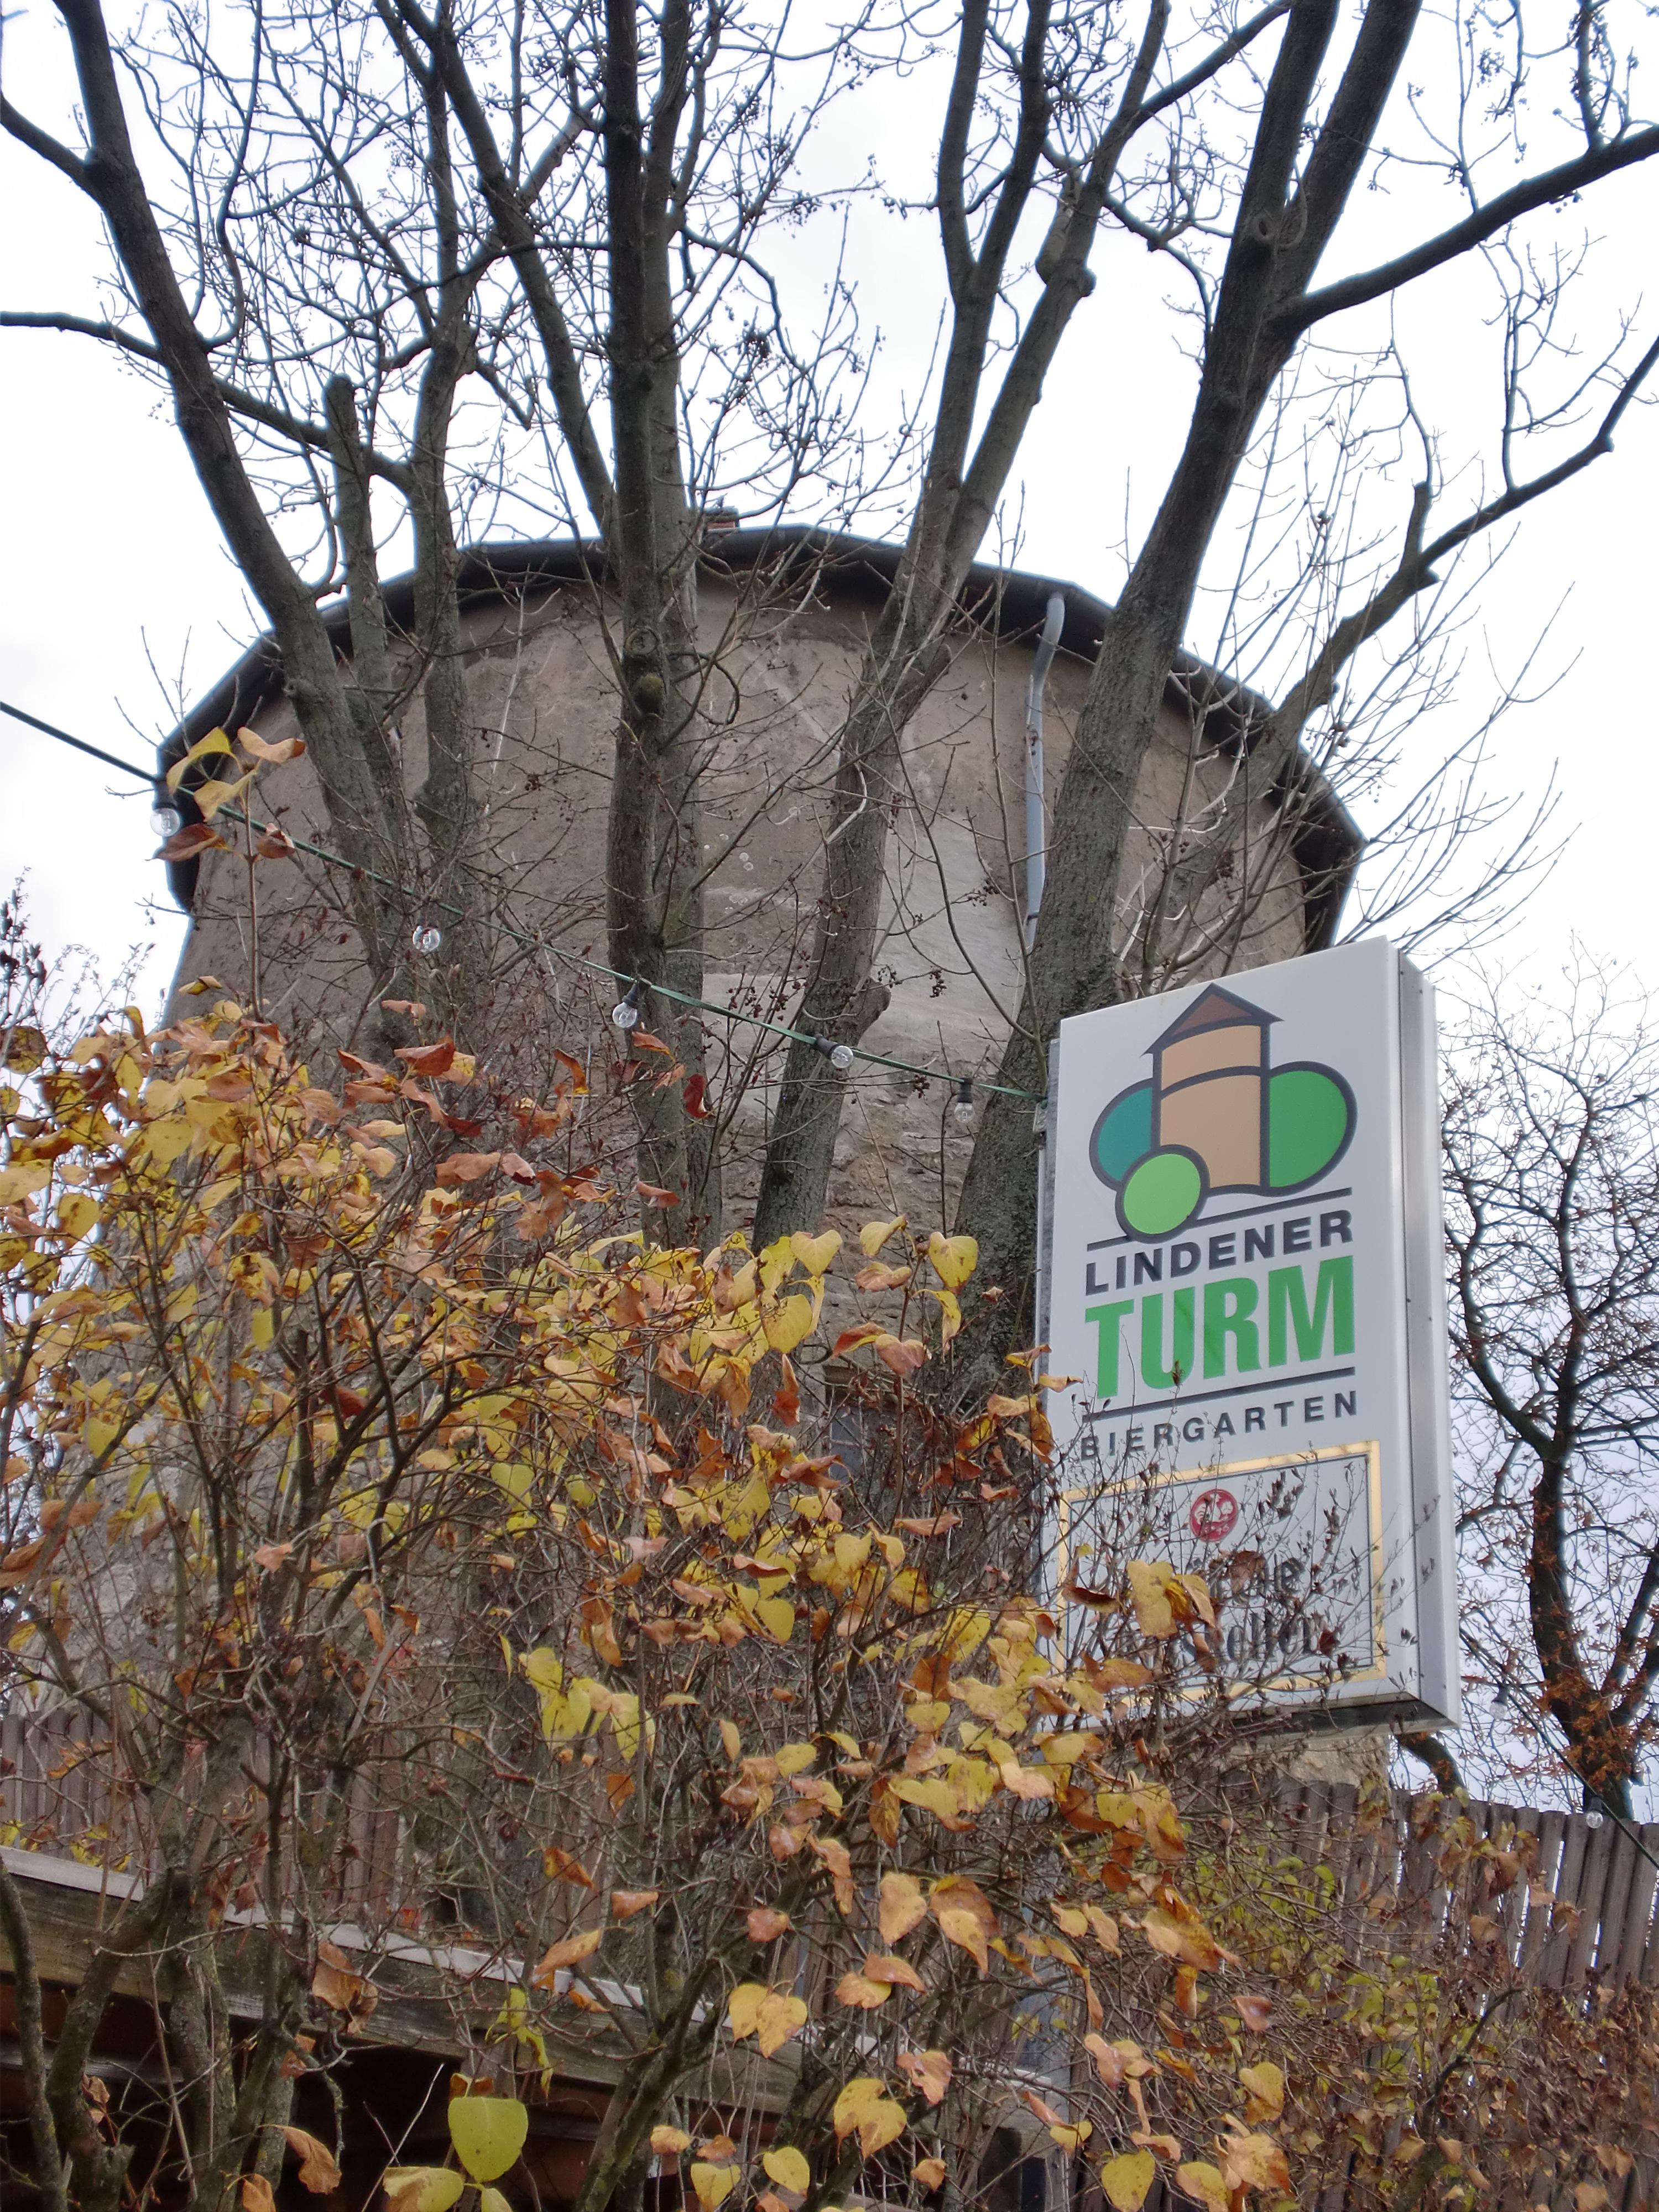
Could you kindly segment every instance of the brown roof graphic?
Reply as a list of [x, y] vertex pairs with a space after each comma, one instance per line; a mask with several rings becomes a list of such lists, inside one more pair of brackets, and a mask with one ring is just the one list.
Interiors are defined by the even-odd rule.
[[1218, 987], [1212, 984], [1155, 1040], [1149, 1050], [1153, 1053], [1176, 1040], [1208, 1030], [1253, 1024], [1263, 1029], [1279, 1018]]

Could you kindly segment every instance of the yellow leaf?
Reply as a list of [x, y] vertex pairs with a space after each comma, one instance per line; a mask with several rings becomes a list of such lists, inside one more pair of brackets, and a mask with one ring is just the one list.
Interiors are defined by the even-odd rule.
[[194, 787], [193, 793], [205, 819], [211, 820], [222, 807], [239, 803], [253, 781], [253, 773], [249, 773], [234, 781], [210, 778]]
[[1170, 1563], [1132, 1561], [1127, 1571], [1133, 1606], [1142, 1633], [1155, 1639], [1166, 1638], [1175, 1633], [1176, 1621], [1168, 1587], [1174, 1576]]
[[676, 2157], [690, 2147], [692, 2138], [684, 2131], [674, 2126], [659, 2124], [651, 2130], [650, 2147], [653, 2154], [660, 2157]]
[[1181, 2191], [1208, 2208], [1208, 2212], [1228, 2212], [1228, 2193], [1220, 2169], [1207, 2161], [1187, 2161], [1177, 2166], [1176, 2179]]
[[949, 1783], [936, 1776], [921, 1777], [904, 1776], [891, 1784], [891, 1794], [905, 1802], [915, 1804], [933, 1812], [948, 1825], [960, 1825], [961, 1804], [957, 1792]]
[[790, 1244], [794, 1256], [808, 1276], [821, 1276], [833, 1260], [842, 1243], [839, 1233], [830, 1231], [823, 1232], [815, 1237], [799, 1231], [791, 1235]]
[[769, 2151], [763, 2155], [762, 2164], [768, 2176], [781, 2187], [804, 2196], [810, 2189], [811, 2172], [807, 2160], [799, 2149], [790, 2145]]
[[975, 1959], [982, 1976], [988, 1969], [988, 1942], [999, 1932], [994, 1911], [978, 1886], [965, 1876], [948, 1876], [934, 1885], [928, 1904], [945, 1940], [968, 1951]]
[[756, 1617], [769, 1636], [781, 1644], [788, 1643], [797, 1621], [796, 1611], [792, 1601], [783, 1597], [758, 1599], [753, 1608]]
[[780, 1773], [787, 1778], [805, 1771], [817, 1762], [817, 1750], [813, 1743], [804, 1741], [793, 1741], [780, 1747], [775, 1756]]
[[466, 2177], [459, 2171], [445, 2167], [389, 2168], [381, 2183], [394, 2212], [449, 2212], [466, 2187]]
[[760, 2008], [771, 1993], [766, 1985], [747, 1981], [734, 1987], [728, 1998], [727, 2014], [728, 2027], [735, 2039], [743, 2039], [757, 2032]]
[[937, 1231], [930, 1235], [928, 1247], [929, 1262], [947, 1289], [955, 1291], [969, 1279], [977, 1265], [978, 1249], [975, 1239], [964, 1234], [947, 1238]]
[[731, 2165], [714, 2165], [702, 2161], [694, 2161], [690, 2170], [692, 2186], [703, 2212], [714, 2212], [732, 2191], [738, 2178], [737, 2166]]
[[1092, 2133], [1092, 2124], [1085, 2119], [1074, 2124], [1061, 2121], [1050, 2124], [1049, 2134], [1060, 2150], [1068, 2157], [1075, 2157]]
[[936, 2156], [919, 2160], [913, 2170], [914, 2178], [923, 2189], [930, 2193], [942, 2187], [946, 2178], [947, 2169], [945, 2160]]
[[1248, 2094], [1245, 2118], [1251, 2124], [1278, 2119], [1283, 2110], [1286, 2080], [1280, 2068], [1271, 2062], [1265, 2061], [1240, 2069], [1238, 2078]]
[[550, 1948], [532, 1972], [531, 1978], [533, 1986], [553, 1988], [557, 1972], [562, 1969], [576, 1966], [592, 1955], [603, 1941], [604, 1929], [593, 1928], [556, 1943]]
[[1146, 1915], [1140, 1923], [1152, 1948], [1181, 1962], [1206, 1971], [1212, 1971], [1220, 1962], [1223, 1954], [1210, 1932], [1188, 1907], [1180, 1915], [1155, 1907]]
[[899, 1230], [906, 1225], [906, 1217], [902, 1214], [887, 1221], [866, 1223], [860, 1228], [859, 1239], [861, 1249], [866, 1257], [873, 1259], [888, 1240]]
[[[0, 1169], [0, 1203], [16, 1203], [44, 1188], [50, 1179], [51, 1170], [49, 1164], [43, 1162], [27, 1162], [11, 1164]], [[188, 1131], [184, 1140], [188, 1143]]]
[[1102, 2187], [1115, 2212], [1139, 2212], [1156, 2177], [1156, 2164], [1151, 2154], [1142, 2150], [1115, 2156], [1102, 2166], [1100, 2176]]
[[902, 1872], [890, 1871], [880, 1879], [878, 1903], [878, 1924], [884, 1942], [894, 1944], [917, 1926], [927, 1913], [927, 1901], [917, 1878]]
[[230, 737], [222, 729], [216, 727], [198, 741], [167, 770], [166, 783], [169, 793], [176, 793], [187, 770], [197, 761], [214, 752], [231, 757], [233, 750]]
[[341, 2172], [331, 2153], [319, 2139], [296, 2126], [285, 2126], [283, 2130], [288, 2145], [301, 2159], [298, 2178], [302, 2186], [313, 2194], [329, 2194], [340, 2187]]
[[785, 1354], [791, 1353], [809, 1334], [816, 1319], [811, 1298], [798, 1293], [784, 1299], [764, 1316], [763, 1326], [766, 1340], [770, 1347]]
[[88, 1234], [96, 1227], [100, 1218], [100, 1210], [95, 1200], [84, 1191], [69, 1191], [59, 1198], [57, 1207], [57, 1218], [59, 1225], [69, 1237], [78, 1239]]
[[845, 2084], [837, 2096], [832, 2112], [837, 2142], [861, 2128], [877, 2105], [887, 2100], [886, 2082], [878, 2077], [855, 2077]]
[[502, 2192], [492, 2187], [485, 2186], [479, 2190], [479, 2212], [514, 2212], [510, 2202]]
[[719, 1723], [720, 1733], [728, 1759], [735, 1762], [741, 1755], [741, 1735], [736, 1723], [729, 1719], [722, 1719]]
[[1130, 1562], [1127, 1571], [1133, 1607], [1143, 1634], [1158, 1640], [1167, 1638], [1199, 1619], [1214, 1626], [1215, 1617], [1206, 1583], [1200, 1575], [1178, 1574], [1168, 1560]]
[[237, 741], [246, 757], [270, 765], [283, 764], [304, 754], [307, 749], [305, 739], [296, 736], [273, 743], [268, 742], [251, 728], [242, 727], [237, 732]]
[[758, 1256], [758, 1275], [762, 1292], [769, 1295], [781, 1280], [792, 1272], [796, 1261], [790, 1237], [783, 1236], [764, 1249]]
[[780, 1990], [770, 1990], [759, 2008], [757, 2027], [757, 2044], [763, 2057], [770, 2057], [804, 2027], [808, 2015], [805, 2000]]
[[447, 2108], [449, 2128], [456, 2154], [475, 2183], [492, 2182], [517, 2162], [528, 2133], [528, 2111], [518, 2098], [470, 2097], [452, 2099]]

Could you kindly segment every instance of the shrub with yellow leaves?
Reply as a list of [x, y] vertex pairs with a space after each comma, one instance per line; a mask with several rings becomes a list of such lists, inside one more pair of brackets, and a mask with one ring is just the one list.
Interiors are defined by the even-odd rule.
[[[529, 2104], [568, 2057], [602, 2055], [612, 2087], [574, 2212], [607, 2212], [666, 2160], [702, 2207], [814, 2212], [858, 2195], [975, 2191], [1008, 2145], [1091, 2169], [1111, 2204], [1134, 2211], [1158, 2181], [1233, 2211], [1284, 2194], [1307, 2039], [1241, 1934], [1231, 1706], [1193, 1685], [1176, 1646], [1215, 1614], [1210, 1592], [1164, 1562], [1097, 1559], [1095, 1603], [1061, 1623], [1045, 1606], [1051, 1446], [1035, 1382], [959, 1417], [929, 1396], [975, 1255], [969, 1241], [877, 1223], [863, 1233], [862, 1293], [894, 1310], [841, 1334], [831, 1399], [807, 1362], [841, 1241], [833, 1232], [704, 1251], [653, 1246], [574, 1148], [574, 1083], [544, 1100], [497, 1100], [445, 1039], [404, 1051], [408, 1073], [343, 1055], [337, 1095], [291, 1060], [276, 1030], [222, 1000], [152, 1037], [130, 1016], [64, 1045], [14, 1023], [3, 1207], [5, 1698], [38, 1720], [79, 1720], [78, 1827], [66, 1807], [8, 1840], [101, 1863], [113, 1900], [49, 2062], [20, 1885], [0, 1870], [0, 1915], [17, 1966], [33, 2175], [46, 2203], [98, 2211], [178, 2186], [263, 2212], [283, 2154], [309, 2190], [337, 2185], [335, 2151], [291, 2112], [326, 2123], [328, 2075], [362, 2041], [398, 2039], [404, 2001], [436, 2002], [492, 2095], [451, 2106], [454, 2167], [393, 2167], [386, 2194], [410, 2212], [509, 2206]], [[182, 2100], [139, 2166], [126, 2102], [92, 2108], [82, 2081], [121, 1961], [140, 1948], [154, 1964], [158, 2032], [192, 2075], [226, 2093]], [[234, 2021], [217, 1996], [233, 1960], [258, 2015]], [[396, 1844], [363, 1856], [363, 1815]]]

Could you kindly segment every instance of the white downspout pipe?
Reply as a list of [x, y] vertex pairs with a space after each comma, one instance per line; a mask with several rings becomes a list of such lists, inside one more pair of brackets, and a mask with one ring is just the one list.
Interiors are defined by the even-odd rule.
[[1024, 938], [1028, 949], [1034, 940], [1046, 878], [1046, 823], [1043, 745], [1043, 703], [1046, 684], [1063, 628], [1066, 609], [1064, 595], [1056, 591], [1048, 597], [1043, 626], [1034, 655], [1029, 678], [1026, 704], [1027, 750], [1024, 799], [1025, 845], [1024, 872]]

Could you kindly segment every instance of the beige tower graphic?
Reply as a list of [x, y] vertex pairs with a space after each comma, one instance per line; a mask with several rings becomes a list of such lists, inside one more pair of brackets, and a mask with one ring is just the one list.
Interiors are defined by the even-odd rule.
[[1159, 1147], [1182, 1147], [1204, 1162], [1211, 1188], [1260, 1187], [1267, 1179], [1269, 1054], [1267, 1029], [1274, 1018], [1214, 985], [1202, 993], [1152, 1045], [1153, 1143]]

